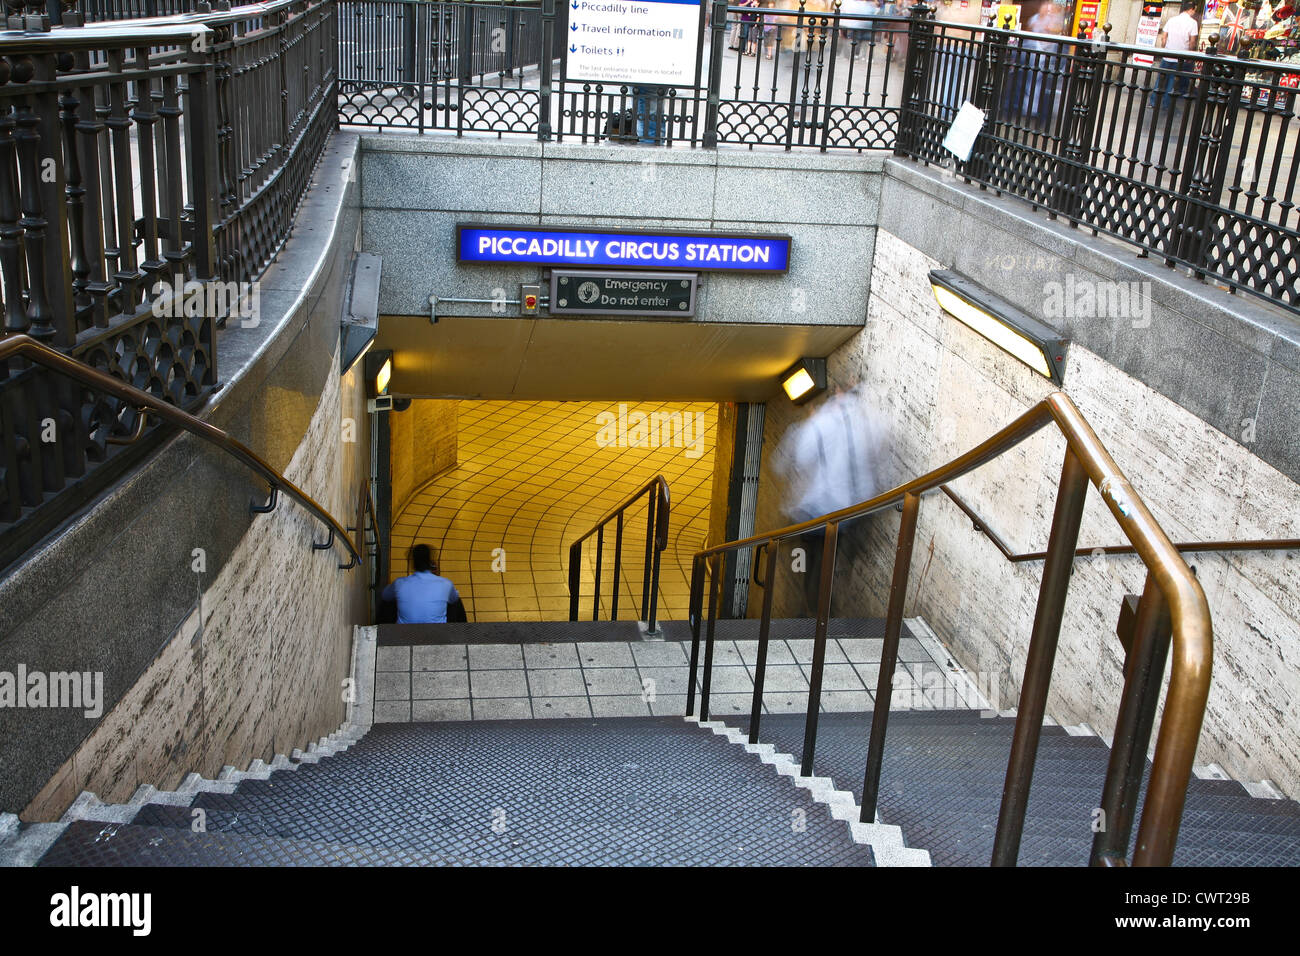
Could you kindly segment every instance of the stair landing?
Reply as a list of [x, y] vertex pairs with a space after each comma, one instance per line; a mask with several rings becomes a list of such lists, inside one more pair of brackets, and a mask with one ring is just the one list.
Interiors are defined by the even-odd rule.
[[[685, 713], [691, 646], [689, 628], [682, 622], [664, 622], [662, 640], [643, 640], [636, 634], [636, 623], [548, 622], [524, 624], [412, 625], [379, 626], [375, 651], [374, 722], [677, 715]], [[862, 711], [872, 708], [883, 641], [883, 620], [845, 619], [830, 622], [821, 702], [822, 712]], [[794, 619], [772, 621], [763, 700], [764, 713], [803, 713], [806, 709], [813, 644], [814, 621]], [[719, 621], [716, 627], [710, 705], [712, 715], [748, 714], [751, 710], [758, 621]], [[940, 647], [920, 627], [906, 630], [900, 646], [899, 682], [893, 693], [899, 701], [911, 690], [923, 690], [927, 698], [915, 706], [977, 706]]]

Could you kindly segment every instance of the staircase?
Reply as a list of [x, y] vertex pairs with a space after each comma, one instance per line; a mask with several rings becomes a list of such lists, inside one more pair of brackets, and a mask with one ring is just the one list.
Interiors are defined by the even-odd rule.
[[[640, 641], [632, 627], [606, 624], [512, 626], [474, 635], [485, 643], [447, 644], [448, 635], [469, 636], [464, 626], [435, 641], [398, 630], [370, 645], [369, 686], [410, 686], [426, 673], [462, 674], [473, 698], [462, 719], [421, 719], [408, 701], [403, 722], [384, 722], [381, 697], [354, 712], [361, 721], [302, 750], [206, 780], [192, 773], [175, 792], [142, 787], [127, 804], [107, 805], [84, 792], [57, 824], [19, 825], [16, 817], [0, 815], [0, 864], [59, 866], [309, 865], [988, 866], [1015, 720], [976, 709], [893, 710], [889, 721], [876, 822], [858, 822], [871, 713], [856, 702], [871, 696], [866, 689], [824, 694], [812, 775], [800, 776], [806, 691], [766, 694], [758, 744], [748, 744], [749, 694], [714, 692], [714, 722], [682, 717], [681, 698], [666, 697], [631, 716], [608, 716], [618, 674], [635, 686], [651, 673], [667, 688], [680, 686], [690, 646], [677, 626], [665, 627], [667, 641]], [[1282, 867], [1300, 865], [1300, 807], [1260, 784], [1197, 778], [1190, 784], [1174, 864]], [[1086, 866], [1109, 750], [1090, 730], [1049, 725], [1042, 732], [1019, 858], [1020, 865]], [[827, 676], [869, 676], [878, 649], [881, 621], [832, 621]], [[754, 660], [753, 622], [719, 622], [729, 640], [719, 640], [713, 686], [738, 690]], [[807, 668], [806, 622], [773, 622], [772, 667], [768, 677]], [[963, 681], [927, 628], [907, 629], [903, 653], [915, 675], [946, 666], [953, 681]], [[491, 719], [492, 688], [510, 666], [523, 668], [525, 718]], [[577, 682], [591, 697], [582, 717], [545, 718], [547, 687]]]
[[69, 812], [67, 828], [39, 859], [39, 866], [328, 865], [519, 865], [872, 866], [873, 851], [808, 790], [706, 727], [675, 716], [573, 720], [517, 720], [378, 725], [362, 736], [344, 735], [333, 755], [303, 754], [248, 773], [228, 772], [218, 782], [193, 779], [178, 794], [141, 793], [131, 805], [110, 807], [84, 799]]
[[[899, 826], [910, 845], [928, 850], [935, 866], [989, 866], [1015, 721], [1013, 717], [984, 716], [977, 710], [894, 711], [889, 720], [877, 813], [879, 821]], [[1092, 840], [1092, 827], [1109, 756], [1109, 747], [1086, 728], [1043, 727], [1018, 862], [1022, 866], [1087, 866]], [[1189, 785], [1174, 861], [1177, 866], [1300, 866], [1300, 803], [1254, 795], [1236, 780], [1196, 778]], [[813, 771], [848, 787], [860, 801], [871, 714], [823, 714], [819, 721]], [[765, 715], [760, 723], [761, 739], [797, 757], [802, 748], [804, 719], [797, 715]], [[748, 734], [749, 718], [736, 716], [728, 722]], [[1135, 819], [1140, 817], [1143, 805], [1140, 799]]]

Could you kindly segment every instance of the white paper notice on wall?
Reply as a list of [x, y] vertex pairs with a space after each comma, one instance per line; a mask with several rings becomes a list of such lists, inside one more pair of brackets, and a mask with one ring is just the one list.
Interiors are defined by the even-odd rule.
[[962, 162], [968, 161], [976, 139], [986, 120], [986, 113], [967, 100], [958, 112], [946, 135], [942, 145]]

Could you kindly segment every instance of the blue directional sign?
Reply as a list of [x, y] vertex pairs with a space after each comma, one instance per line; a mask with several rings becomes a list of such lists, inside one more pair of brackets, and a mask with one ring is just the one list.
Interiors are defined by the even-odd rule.
[[580, 266], [697, 271], [760, 272], [786, 272], [789, 268], [791, 237], [784, 235], [747, 234], [722, 232], [592, 230], [470, 223], [457, 225], [458, 260], [462, 262], [505, 263], [576, 267]]

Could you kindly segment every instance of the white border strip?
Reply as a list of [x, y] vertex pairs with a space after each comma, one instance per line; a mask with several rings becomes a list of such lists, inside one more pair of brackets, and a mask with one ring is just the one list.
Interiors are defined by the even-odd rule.
[[885, 824], [860, 822], [861, 809], [850, 792], [836, 789], [831, 777], [801, 776], [799, 764], [789, 754], [777, 754], [772, 744], [749, 744], [746, 734], [719, 721], [700, 721], [697, 716], [686, 716], [684, 721], [698, 725], [758, 756], [762, 763], [771, 765], [778, 775], [790, 777], [794, 785], [808, 790], [813, 800], [827, 807], [833, 818], [847, 822], [854, 843], [870, 846], [876, 867], [928, 867], [932, 865], [928, 851], [905, 846], [900, 827]]

